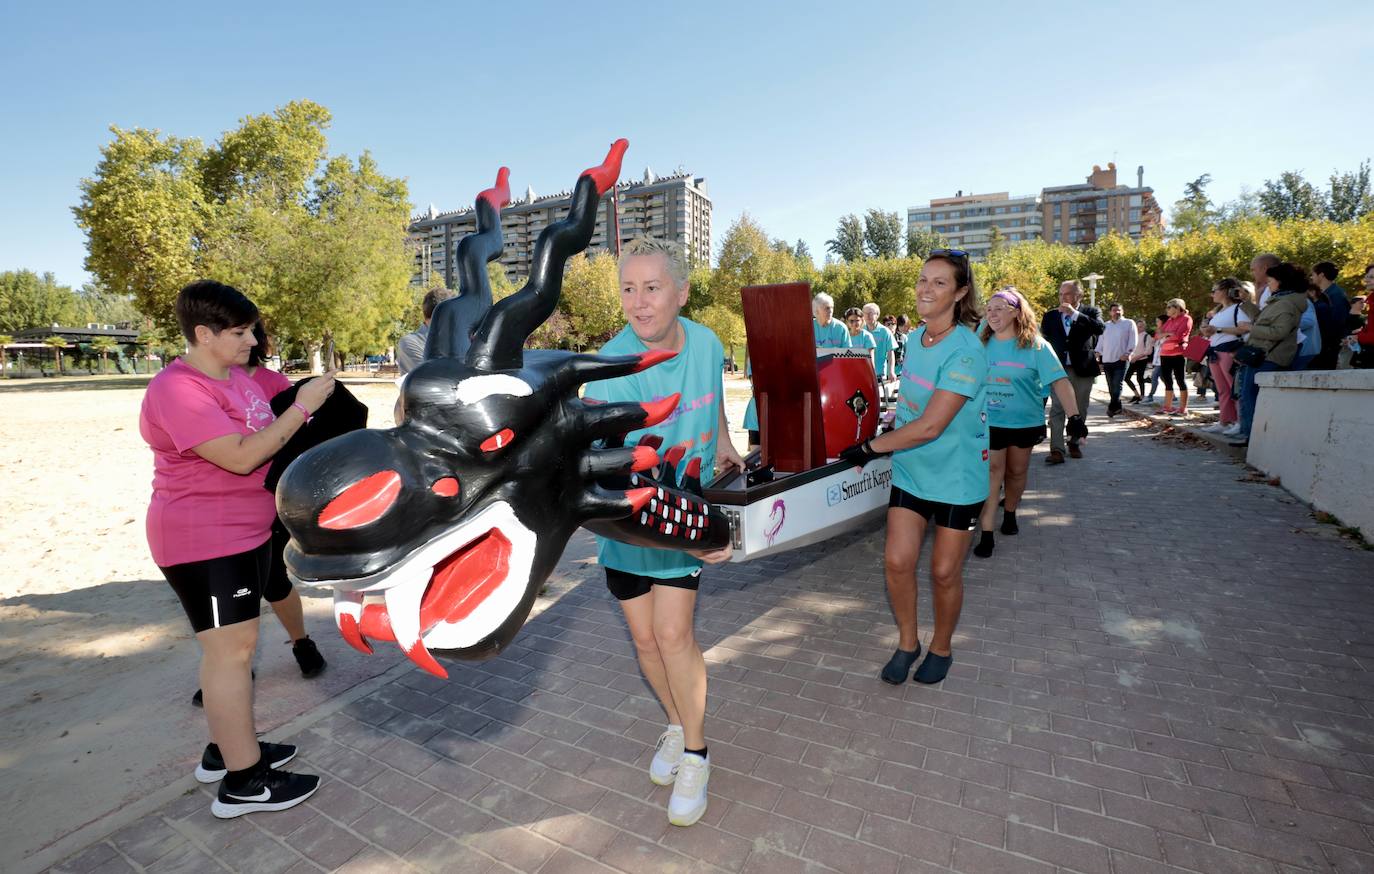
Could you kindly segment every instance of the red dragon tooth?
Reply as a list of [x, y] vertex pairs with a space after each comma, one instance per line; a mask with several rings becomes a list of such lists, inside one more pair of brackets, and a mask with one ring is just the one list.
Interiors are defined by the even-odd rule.
[[702, 462], [700, 455], [692, 459], [685, 471], [685, 476], [689, 478], [699, 478], [701, 470]]
[[425, 647], [422, 641], [417, 641], [409, 649], [405, 650], [407, 657], [419, 668], [441, 679], [448, 679], [448, 673], [434, 658]]
[[[636, 446], [633, 451], [633, 461], [631, 469], [636, 472], [647, 470], [655, 466], [659, 463], [659, 458], [658, 454], [654, 449], [647, 446]], [[637, 478], [632, 478], [632, 483], [636, 482]]]
[[681, 398], [680, 392], [673, 395], [641, 405], [647, 417], [640, 427], [649, 427], [658, 424], [668, 418], [677, 408]]
[[668, 464], [675, 469], [677, 465], [687, 452], [685, 444], [678, 444], [673, 446], [665, 453], [664, 457]]
[[639, 355], [640, 359], [635, 372], [640, 372], [665, 361], [674, 358], [678, 353], [670, 350], [660, 349], [654, 349]]
[[373, 649], [361, 633], [356, 619], [353, 615], [344, 613], [337, 616], [337, 624], [341, 635], [350, 646], [363, 653], [369, 655], [374, 653]]
[[633, 512], [639, 512], [656, 494], [656, 489], [649, 487], [632, 489], [625, 492], [625, 498], [630, 502]]

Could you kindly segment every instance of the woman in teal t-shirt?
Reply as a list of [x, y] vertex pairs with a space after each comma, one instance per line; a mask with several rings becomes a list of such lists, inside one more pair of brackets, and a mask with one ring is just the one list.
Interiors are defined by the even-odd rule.
[[919, 654], [916, 571], [927, 525], [936, 525], [930, 566], [935, 622], [927, 656], [913, 676], [920, 683], [937, 683], [944, 679], [952, 662], [951, 642], [963, 601], [962, 567], [977, 517], [988, 493], [988, 447], [985, 400], [986, 357], [983, 346], [969, 326], [978, 323], [978, 303], [967, 253], [957, 250], [934, 250], [923, 266], [916, 287], [916, 306], [925, 324], [910, 336], [903, 365], [895, 430], [846, 449], [840, 457], [861, 466], [879, 456], [892, 452], [892, 484], [884, 554], [887, 588], [899, 632], [899, 647], [880, 674], [883, 680], [896, 685], [905, 682]]
[[1052, 389], [1068, 415], [1067, 429], [1071, 438], [1086, 436], [1087, 430], [1077, 408], [1071, 384], [1052, 347], [1038, 333], [1039, 316], [1030, 303], [1015, 287], [1007, 287], [991, 295], [986, 310], [986, 322], [979, 332], [987, 352], [987, 396], [990, 482], [989, 493], [980, 514], [981, 537], [973, 552], [980, 557], [990, 557], [994, 548], [992, 527], [1000, 494], [1005, 487], [1004, 511], [1001, 531], [1005, 536], [1019, 533], [1015, 513], [1025, 489], [1032, 448], [1044, 440], [1046, 433], [1044, 400]]

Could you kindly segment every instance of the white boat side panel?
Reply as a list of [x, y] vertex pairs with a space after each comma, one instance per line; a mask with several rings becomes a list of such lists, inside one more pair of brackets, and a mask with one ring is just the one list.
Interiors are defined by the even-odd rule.
[[864, 525], [884, 514], [889, 500], [891, 483], [891, 458], [885, 457], [870, 462], [863, 470], [847, 467], [834, 474], [740, 507], [740, 540], [743, 547], [735, 550], [732, 561], [738, 562], [774, 554], [818, 542]]

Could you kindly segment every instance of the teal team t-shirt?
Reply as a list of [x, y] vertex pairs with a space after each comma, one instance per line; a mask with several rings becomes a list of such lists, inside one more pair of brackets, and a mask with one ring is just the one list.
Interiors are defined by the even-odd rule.
[[851, 348], [852, 344], [847, 327], [843, 322], [833, 319], [824, 327], [817, 323], [813, 316], [813, 334], [816, 348]]
[[880, 379], [890, 379], [892, 375], [888, 369], [887, 362], [888, 356], [895, 349], [895, 339], [889, 329], [880, 323], [873, 328], [868, 330], [875, 343], [875, 369]]
[[[680, 442], [690, 444], [677, 469], [679, 479], [693, 458], [701, 458], [702, 482], [709, 481], [714, 470], [720, 405], [723, 394], [723, 346], [712, 331], [684, 318], [678, 318], [684, 332], [684, 346], [677, 356], [639, 373], [587, 384], [585, 397], [611, 402], [650, 402], [681, 392], [678, 410], [659, 425], [626, 434], [625, 445], [634, 446], [643, 434], [654, 433], [663, 439], [661, 454]], [[630, 573], [662, 579], [686, 576], [701, 568], [703, 562], [682, 551], [639, 547], [597, 536], [600, 565]], [[628, 325], [600, 349], [606, 355], [640, 354], [648, 350]]]
[[982, 344], [972, 330], [962, 325], [932, 348], [923, 348], [924, 325], [909, 335], [901, 374], [900, 397], [895, 422], [897, 429], [921, 417], [936, 390], [945, 390], [968, 398], [940, 436], [929, 442], [893, 454], [893, 485], [925, 500], [965, 506], [985, 500], [989, 492], [988, 444], [986, 402], [987, 358]]
[[1048, 396], [1051, 384], [1067, 376], [1053, 349], [1043, 338], [1037, 337], [1033, 346], [1028, 348], [1019, 347], [1015, 339], [1001, 340], [991, 336], [986, 345], [988, 372], [986, 383], [988, 422], [991, 426], [1002, 428], [1022, 428], [1043, 426], [1045, 422], [1044, 398]]

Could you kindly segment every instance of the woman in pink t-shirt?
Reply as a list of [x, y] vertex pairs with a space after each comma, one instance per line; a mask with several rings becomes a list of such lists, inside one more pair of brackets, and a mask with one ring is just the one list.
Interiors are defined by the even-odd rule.
[[[1156, 333], [1156, 341], [1160, 347], [1161, 373], [1165, 387], [1165, 398], [1161, 413], [1187, 416], [1188, 393], [1185, 375], [1185, 362], [1184, 351], [1193, 327], [1193, 321], [1183, 300], [1175, 297], [1166, 303], [1167, 319]], [[1174, 406], [1174, 385], [1176, 381], [1178, 386], [1179, 403], [1176, 410]]]
[[270, 565], [270, 528], [275, 515], [274, 497], [263, 486], [268, 461], [326, 400], [334, 388], [333, 372], [302, 386], [292, 407], [276, 418], [261, 388], [242, 369], [255, 342], [251, 327], [259, 314], [255, 305], [235, 288], [204, 279], [186, 286], [178, 295], [175, 312], [189, 350], [150, 381], [140, 413], [140, 433], [154, 452], [153, 494], [147, 517], [147, 533], [152, 556], [180, 600], [202, 649], [200, 675], [210, 739], [195, 774], [203, 783], [223, 779], [211, 811], [216, 817], [227, 818], [255, 811], [282, 810], [304, 801], [318, 787], [318, 777], [276, 770], [296, 755], [294, 746], [257, 742], [253, 721], [251, 663], [256, 647], [261, 596]]

